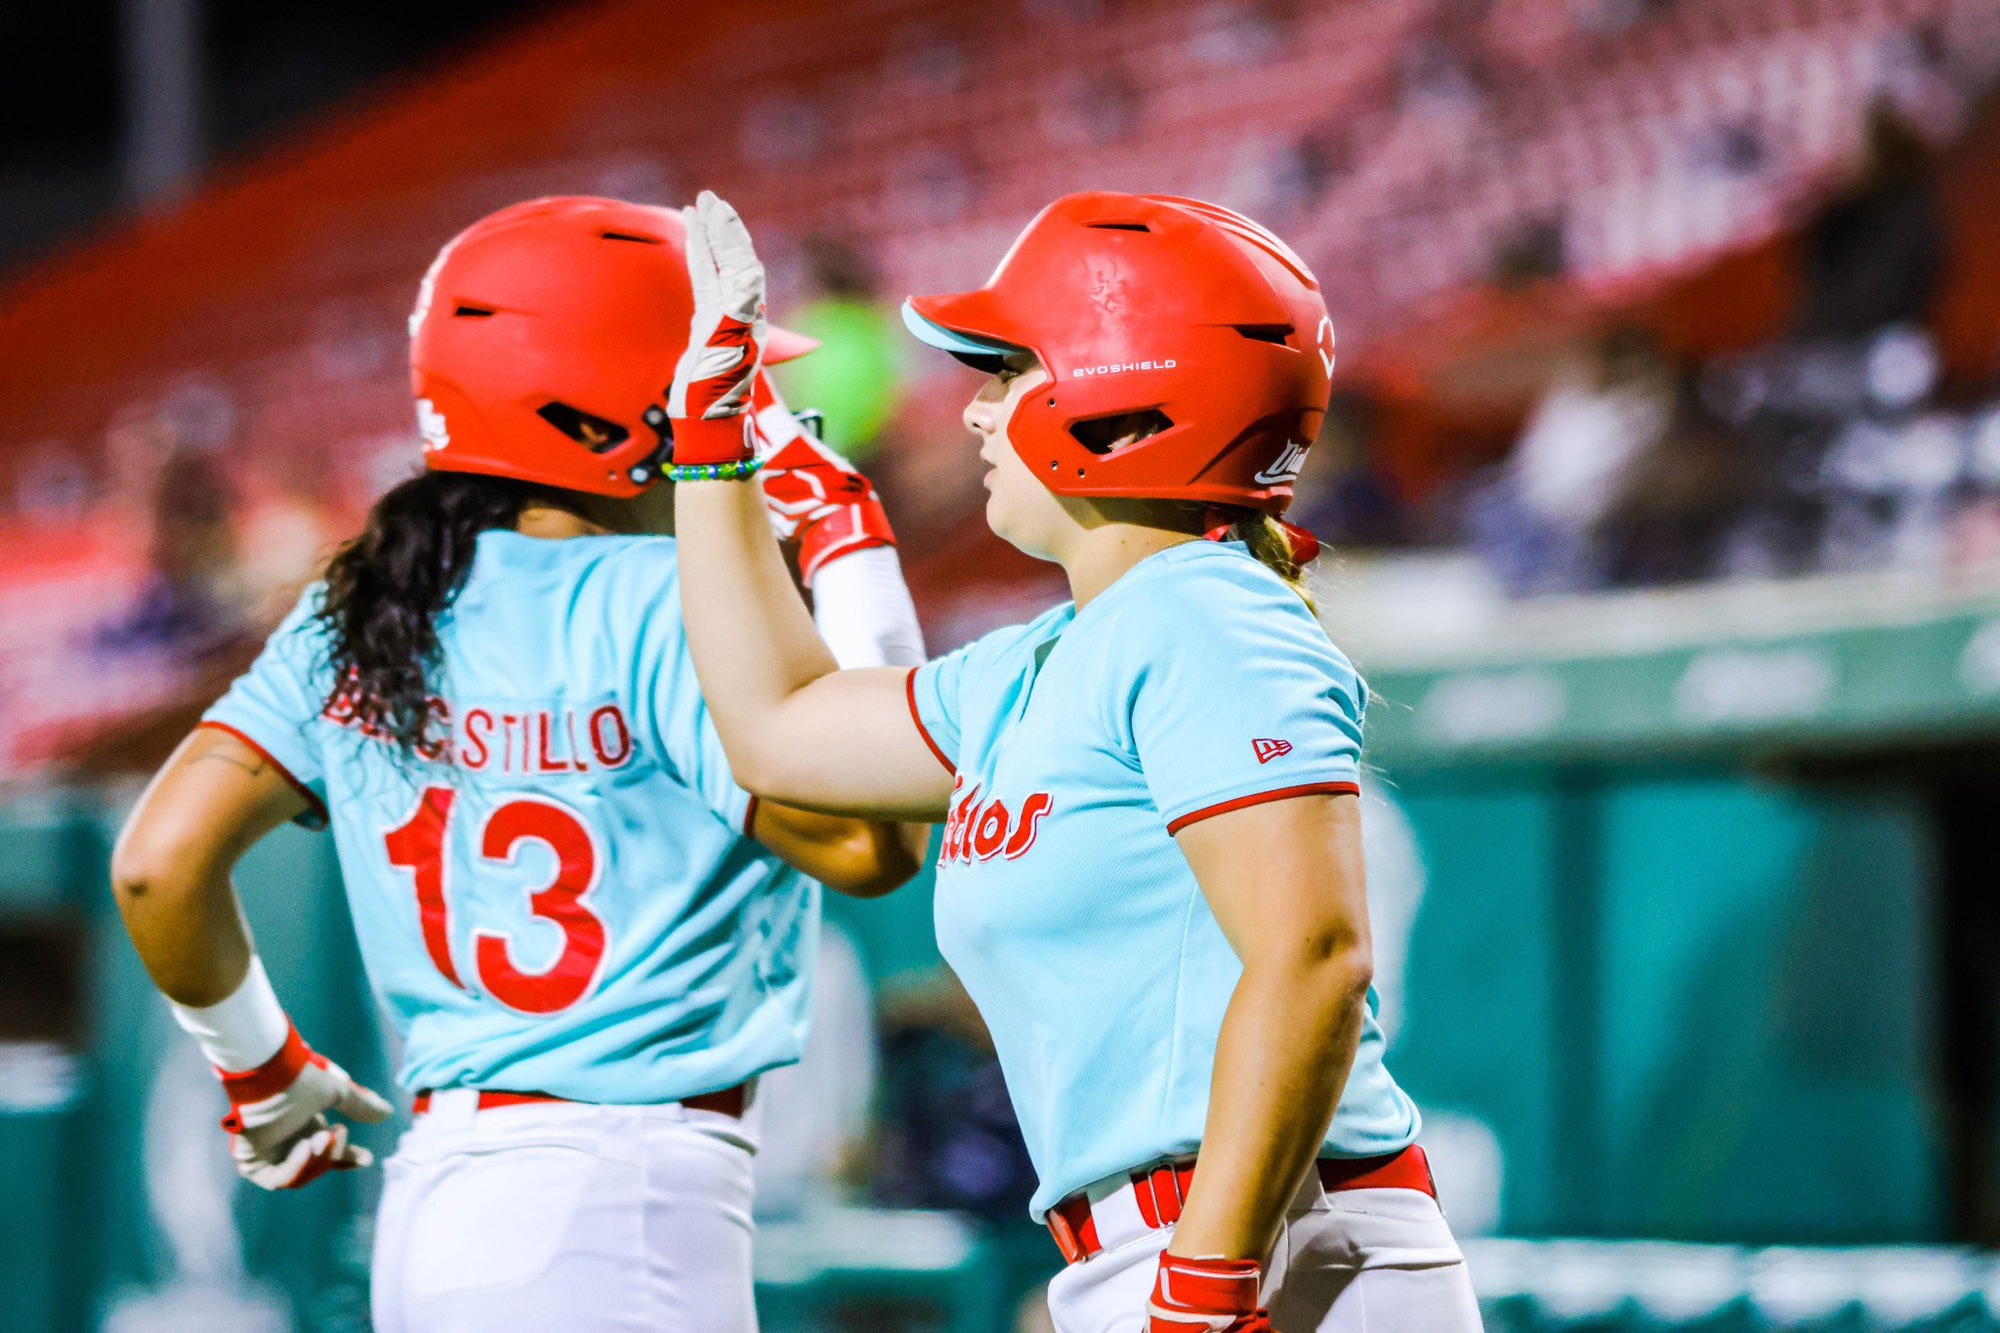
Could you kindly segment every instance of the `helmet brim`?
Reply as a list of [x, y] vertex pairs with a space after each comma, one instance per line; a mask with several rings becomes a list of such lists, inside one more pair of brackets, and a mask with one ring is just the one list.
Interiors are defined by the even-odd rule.
[[1004, 358], [1030, 351], [1021, 346], [967, 331], [953, 329], [928, 317], [917, 308], [915, 300], [937, 298], [911, 298], [903, 304], [901, 312], [906, 327], [919, 341], [948, 353], [974, 368], [990, 372], [998, 369]]

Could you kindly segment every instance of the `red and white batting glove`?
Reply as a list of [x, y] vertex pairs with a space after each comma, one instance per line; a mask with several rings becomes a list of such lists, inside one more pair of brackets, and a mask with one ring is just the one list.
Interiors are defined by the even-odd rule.
[[803, 429], [771, 384], [767, 375], [759, 372], [751, 391], [757, 441], [764, 463], [758, 475], [774, 530], [782, 541], [796, 539], [801, 580], [810, 588], [822, 566], [858, 551], [897, 545], [888, 516], [872, 483], [849, 462]]
[[1193, 1259], [1162, 1252], [1154, 1292], [1148, 1306], [1149, 1333], [1272, 1333], [1268, 1313], [1258, 1307], [1262, 1266], [1251, 1260]]
[[765, 310], [766, 274], [739, 214], [712, 192], [703, 190], [694, 207], [681, 210], [686, 228], [686, 256], [695, 302], [688, 345], [674, 373], [667, 406], [673, 433], [674, 467], [747, 462], [754, 454], [747, 430], [751, 388], [760, 363], [768, 328]]
[[[176, 1020], [193, 1036], [221, 1080], [232, 1107], [220, 1123], [229, 1136], [231, 1154], [240, 1174], [263, 1189], [275, 1190], [300, 1188], [328, 1171], [364, 1168], [374, 1160], [366, 1149], [349, 1142], [347, 1126], [328, 1122], [328, 1110], [363, 1123], [379, 1123], [393, 1113], [390, 1104], [308, 1047], [281, 1010], [260, 961], [253, 957], [249, 972], [237, 991], [216, 1005], [200, 1008], [171, 1004]], [[276, 1040], [277, 1051], [259, 1060]]]
[[327, 1171], [365, 1168], [374, 1160], [368, 1150], [349, 1142], [347, 1126], [328, 1122], [328, 1110], [363, 1123], [377, 1123], [390, 1117], [392, 1106], [307, 1045], [294, 1028], [288, 1030], [285, 1042], [276, 1055], [255, 1069], [239, 1072], [218, 1071], [232, 1107], [220, 1122], [230, 1136], [230, 1149], [240, 1174], [264, 1190], [299, 1189]]

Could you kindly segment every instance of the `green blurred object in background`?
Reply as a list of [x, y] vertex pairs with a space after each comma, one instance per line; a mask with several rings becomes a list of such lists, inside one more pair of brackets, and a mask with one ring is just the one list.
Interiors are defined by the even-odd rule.
[[882, 304], [856, 296], [839, 295], [812, 302], [785, 321], [787, 326], [820, 340], [822, 347], [810, 355], [773, 369], [778, 386], [793, 409], [815, 408], [825, 414], [824, 442], [858, 463], [873, 453], [877, 437], [896, 400], [901, 376], [901, 328]]

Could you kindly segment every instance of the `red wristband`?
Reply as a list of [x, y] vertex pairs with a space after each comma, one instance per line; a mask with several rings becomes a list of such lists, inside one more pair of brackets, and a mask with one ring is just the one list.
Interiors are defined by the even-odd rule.
[[282, 1092], [291, 1086], [306, 1067], [319, 1057], [308, 1047], [294, 1025], [289, 1029], [285, 1042], [276, 1054], [255, 1069], [235, 1072], [217, 1071], [231, 1104], [239, 1106], [265, 1100]]
[[672, 421], [672, 465], [676, 467], [744, 462], [754, 456], [754, 449], [748, 430], [749, 417], [746, 413], [713, 419], [677, 418]]
[[1260, 1264], [1253, 1260], [1195, 1259], [1161, 1253], [1151, 1307], [1154, 1330], [1186, 1326], [1175, 1315], [1235, 1317], [1247, 1321], [1256, 1321], [1262, 1273]]

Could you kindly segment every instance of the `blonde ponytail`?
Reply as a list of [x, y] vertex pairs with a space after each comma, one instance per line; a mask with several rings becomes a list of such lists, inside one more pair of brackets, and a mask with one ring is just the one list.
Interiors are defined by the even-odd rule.
[[1252, 512], [1230, 524], [1227, 535], [1229, 539], [1243, 542], [1252, 556], [1275, 573], [1316, 613], [1317, 609], [1305, 579], [1305, 567], [1296, 559], [1290, 538], [1277, 520], [1265, 514]]

